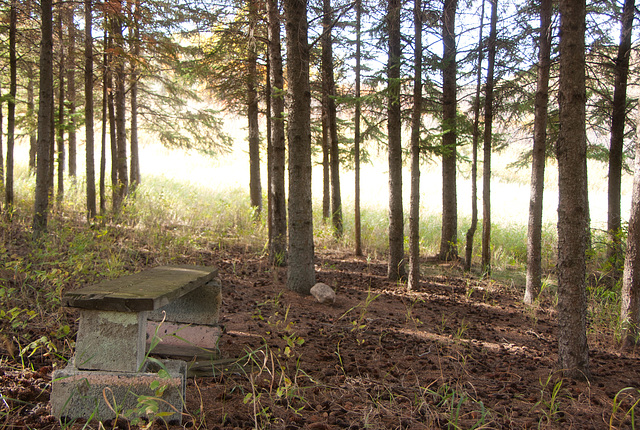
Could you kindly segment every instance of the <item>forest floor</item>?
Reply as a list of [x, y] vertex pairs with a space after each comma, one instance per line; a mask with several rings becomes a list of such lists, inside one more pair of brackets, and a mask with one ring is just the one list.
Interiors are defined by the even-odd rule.
[[[200, 256], [199, 261], [219, 267], [223, 288], [221, 356], [214, 364], [215, 375], [188, 379], [183, 427], [199, 429], [271, 428], [276, 429], [390, 429], [485, 428], [514, 429], [539, 428], [586, 429], [631, 428], [635, 425], [635, 407], [640, 398], [640, 360], [637, 352], [621, 353], [612, 333], [589, 322], [590, 376], [584, 381], [567, 380], [557, 368], [556, 318], [550, 294], [536, 308], [522, 305], [520, 287], [463, 275], [458, 267], [433, 261], [424, 261], [425, 274], [417, 291], [407, 291], [406, 286], [386, 280], [386, 263], [325, 250], [317, 252], [317, 280], [336, 288], [336, 304], [324, 305], [285, 289], [286, 269], [273, 269], [264, 257], [241, 248], [231, 247]], [[49, 399], [53, 356], [34, 354], [27, 366], [8, 355], [7, 346], [0, 357], [0, 388], [3, 398], [0, 407], [0, 429], [60, 429], [61, 424], [50, 415]], [[104, 428], [138, 428], [122, 421], [104, 424]], [[180, 428], [157, 421], [147, 424], [152, 428]], [[74, 429], [99, 427], [78, 422], [66, 425]]]

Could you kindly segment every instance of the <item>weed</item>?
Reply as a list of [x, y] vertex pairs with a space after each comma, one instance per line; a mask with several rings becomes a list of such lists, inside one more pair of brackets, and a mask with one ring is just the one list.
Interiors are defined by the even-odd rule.
[[[617, 392], [613, 400], [612, 410], [609, 422], [609, 428], [613, 430], [615, 420], [625, 425], [625, 421], [628, 417], [632, 429], [636, 428], [636, 423], [635, 418], [636, 408], [640, 403], [640, 390], [632, 387], [627, 387]], [[622, 417], [618, 417], [618, 412], [623, 412]]]
[[560, 399], [564, 397], [562, 385], [564, 380], [560, 379], [555, 380], [555, 374], [551, 373], [544, 382], [540, 380], [541, 389], [540, 392], [540, 400], [533, 406], [539, 408], [544, 415], [539, 423], [541, 425], [543, 420], [549, 425], [560, 420], [564, 415], [561, 410]]

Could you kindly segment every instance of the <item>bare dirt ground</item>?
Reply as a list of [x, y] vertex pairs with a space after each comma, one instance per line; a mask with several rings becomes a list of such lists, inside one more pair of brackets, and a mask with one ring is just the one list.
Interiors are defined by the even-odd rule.
[[[223, 285], [221, 356], [213, 365], [214, 375], [189, 379], [183, 427], [197, 429], [271, 428], [276, 429], [388, 429], [487, 428], [510, 429], [539, 428], [583, 429], [634, 428], [635, 406], [640, 398], [640, 362], [637, 352], [621, 353], [607, 329], [591, 325], [589, 331], [591, 376], [583, 382], [564, 378], [556, 366], [556, 327], [553, 304], [547, 299], [534, 309], [523, 306], [519, 288], [463, 276], [455, 267], [442, 267], [436, 262], [424, 262], [430, 274], [424, 277], [418, 290], [409, 292], [404, 285], [387, 281], [385, 262], [355, 258], [348, 254], [320, 252], [317, 258], [317, 280], [336, 288], [337, 299], [334, 305], [321, 305], [311, 297], [303, 297], [285, 289], [286, 269], [272, 269], [264, 258], [240, 250], [229, 249], [200, 257], [203, 263], [219, 266]], [[27, 428], [58, 429], [61, 424], [50, 415], [48, 403], [52, 357], [32, 357], [32, 370], [25, 370], [6, 356], [0, 362], [0, 385], [4, 399], [0, 404], [0, 429]], [[137, 428], [122, 420], [104, 424], [104, 428]], [[179, 428], [158, 421], [147, 424], [152, 428]], [[76, 422], [69, 427], [80, 430], [85, 424]]]

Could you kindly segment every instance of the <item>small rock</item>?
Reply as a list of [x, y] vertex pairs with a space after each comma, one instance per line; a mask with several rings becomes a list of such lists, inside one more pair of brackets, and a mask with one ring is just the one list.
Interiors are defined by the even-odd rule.
[[333, 289], [329, 286], [323, 283], [317, 283], [311, 288], [310, 293], [315, 297], [317, 301], [323, 304], [330, 304], [335, 303], [336, 294]]

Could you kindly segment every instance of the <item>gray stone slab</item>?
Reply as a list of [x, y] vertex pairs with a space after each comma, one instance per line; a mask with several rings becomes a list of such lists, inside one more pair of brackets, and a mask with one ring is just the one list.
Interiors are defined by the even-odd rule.
[[128, 312], [150, 311], [155, 310], [170, 303], [174, 300], [206, 284], [218, 276], [218, 271], [215, 267], [195, 266], [161, 266], [141, 272], [111, 280], [107, 280], [81, 289], [65, 293], [62, 300], [64, 306], [101, 310]]
[[[146, 416], [152, 421], [160, 412], [171, 414], [163, 418], [167, 422], [181, 424], [185, 396], [186, 362], [178, 360], [164, 360], [163, 365], [168, 372], [168, 376], [161, 376], [157, 373], [159, 368], [150, 366], [147, 371], [133, 374], [129, 373], [78, 370], [72, 366], [53, 372], [51, 403], [53, 415], [64, 420], [72, 420], [80, 418], [89, 420], [104, 421], [119, 416], [129, 419]], [[160, 394], [158, 387], [166, 387]]]
[[80, 317], [80, 322], [76, 341], [75, 364], [78, 369], [87, 370], [96, 370], [126, 372], [139, 372], [145, 356], [146, 338], [147, 312], [132, 313], [128, 312], [119, 312], [82, 309]]
[[170, 303], [148, 314], [148, 319], [155, 321], [163, 321], [214, 326], [218, 324], [220, 310], [222, 298], [221, 291], [221, 284], [219, 279], [215, 278], [198, 288], [176, 299]]

